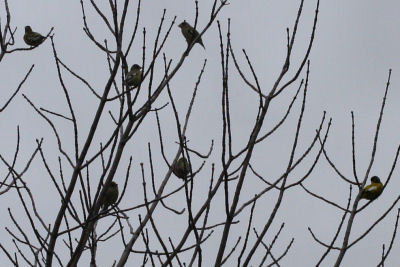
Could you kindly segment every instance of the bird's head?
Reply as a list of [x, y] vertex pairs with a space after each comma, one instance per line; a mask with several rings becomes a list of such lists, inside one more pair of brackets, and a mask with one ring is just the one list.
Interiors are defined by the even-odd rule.
[[378, 178], [380, 177], [375, 176], [371, 177], [371, 180], [370, 178], [371, 182], [376, 183], [381, 183], [380, 179]]
[[182, 28], [187, 27], [188, 23], [184, 20], [183, 22], [178, 25], [178, 27]]
[[112, 181], [110, 184], [110, 188], [117, 188], [118, 186], [118, 184]]
[[140, 70], [141, 68], [142, 67], [137, 64], [135, 64], [131, 67], [131, 71], [134, 70]]
[[30, 26], [25, 26], [25, 32], [27, 33], [32, 32], [32, 30]]

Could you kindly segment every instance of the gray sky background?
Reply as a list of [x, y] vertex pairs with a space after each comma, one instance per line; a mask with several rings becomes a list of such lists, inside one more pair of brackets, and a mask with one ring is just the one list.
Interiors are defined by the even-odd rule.
[[[351, 110], [355, 113], [357, 166], [358, 176], [363, 178], [369, 162], [377, 120], [389, 69], [393, 69], [392, 77], [375, 160], [371, 173], [386, 181], [400, 139], [399, 96], [400, 71], [399, 48], [400, 2], [395, 0], [381, 1], [364, 0], [348, 1], [342, 0], [330, 1], [322, 0], [314, 45], [311, 54], [311, 70], [305, 115], [297, 156], [301, 154], [312, 140], [324, 110], [333, 121], [326, 148], [331, 158], [347, 177], [352, 178], [351, 149]], [[199, 72], [205, 58], [207, 64], [187, 133], [190, 146], [202, 153], [207, 153], [212, 139], [216, 141], [214, 150], [203, 171], [196, 178], [195, 208], [206, 197], [212, 162], [220, 168], [221, 112], [221, 69], [218, 30], [215, 23], [203, 37], [206, 50], [196, 45], [180, 70], [171, 82], [171, 87], [177, 102], [180, 119], [183, 120]], [[219, 20], [226, 34], [227, 19], [231, 18], [232, 45], [242, 68], [251, 77], [241, 50], [246, 49], [255, 69], [264, 92], [269, 91], [280, 72], [286, 51], [286, 27], [292, 28], [300, 1], [233, 1], [220, 12]], [[108, 77], [106, 58], [84, 35], [79, 1], [45, 1], [11, 0], [12, 27], [18, 27], [16, 34], [16, 47], [26, 47], [22, 39], [24, 25], [31, 25], [34, 31], [45, 33], [54, 25], [56, 48], [59, 56], [67, 65], [86, 79], [100, 94]], [[320, 240], [330, 242], [342, 215], [341, 211], [313, 198], [299, 187], [288, 191], [272, 227], [264, 240], [269, 245], [283, 221], [286, 225], [272, 253], [279, 256], [294, 236], [295, 242], [280, 266], [314, 266], [325, 250], [310, 237], [306, 227], [311, 227]], [[31, 99], [35, 105], [67, 115], [68, 109], [58, 79], [50, 39], [36, 49], [7, 55], [0, 65], [2, 103], [10, 96], [32, 63], [35, 68], [21, 92]], [[54, 136], [45, 121], [39, 117], [19, 93], [13, 103], [0, 115], [1, 135], [0, 142], [1, 154], [11, 162], [15, 149], [17, 124], [21, 132], [21, 149], [17, 165], [22, 167], [36, 146], [35, 140], [44, 137], [43, 149], [54, 173], [58, 173], [58, 150]], [[139, 163], [144, 162], [147, 174], [150, 174], [146, 143], [151, 142], [156, 169], [156, 182], [160, 182], [168, 169], [160, 154], [155, 115], [150, 113], [134, 140], [127, 148], [119, 169], [116, 181], [122, 184], [129, 157], [133, 156], [132, 176], [127, 193], [119, 207], [125, 208], [143, 203]], [[166, 26], [177, 16], [177, 24], [185, 19], [192, 24], [195, 12], [193, 1], [175, 0], [171, 1], [143, 1], [139, 32], [128, 60], [130, 65], [142, 61], [142, 28], [147, 27], [147, 66], [162, 12], [166, 8]], [[287, 122], [274, 135], [256, 149], [251, 163], [260, 174], [272, 181], [283, 173], [287, 164], [301, 103], [299, 97]], [[240, 78], [231, 60], [230, 71], [230, 89], [234, 145], [236, 151], [246, 143], [257, 112], [258, 98]], [[362, 242], [346, 253], [342, 266], [376, 266], [380, 259], [382, 244], [389, 245], [399, 204]], [[38, 157], [25, 177], [35, 196], [39, 210], [48, 224], [53, 224], [60, 202], [58, 195]], [[322, 156], [317, 166], [305, 184], [308, 188], [343, 206], [347, 203], [349, 186], [334, 173]], [[69, 89], [79, 124], [81, 146], [85, 139], [98, 102], [86, 87], [64, 71], [64, 78]], [[397, 167], [391, 181], [383, 194], [356, 218], [350, 242], [366, 230], [392, 203], [399, 194], [399, 172]], [[20, 205], [17, 193], [13, 191], [1, 196], [1, 243], [8, 248], [14, 248], [11, 239], [3, 227], [15, 228], [7, 212], [8, 206], [24, 228], [30, 230]], [[292, 59], [292, 70], [286, 78], [291, 77], [306, 49], [310, 35], [316, 1], [306, 0]], [[172, 237], [177, 243], [181, 236], [180, 231], [186, 223], [186, 216], [177, 216], [160, 207], [155, 215], [164, 238]], [[274, 101], [262, 132], [267, 132], [283, 115], [299, 84], [300, 79]], [[165, 149], [170, 161], [175, 154], [177, 137], [172, 110], [170, 105], [161, 112]], [[262, 197], [257, 203], [253, 226], [260, 231], [267, 220], [278, 195], [274, 192]], [[175, 64], [186, 47], [179, 28], [174, 26], [163, 52]], [[99, 266], [108, 266], [122, 254], [118, 238], [99, 248]], [[86, 3], [89, 25], [98, 40], [110, 39], [110, 33]], [[62, 135], [64, 149], [73, 154], [73, 133], [68, 122], [54, 117], [54, 123]], [[246, 177], [245, 192], [241, 198], [241, 204], [265, 187], [250, 171]], [[218, 228], [204, 250], [204, 266], [211, 266], [214, 260], [222, 228]], [[91, 153], [95, 151], [113, 129], [111, 118], [105, 113]], [[248, 209], [238, 218], [242, 223], [232, 227], [227, 252], [246, 230], [248, 214]], [[211, 214], [209, 224], [220, 223], [224, 218], [223, 191], [213, 201], [214, 209]], [[199, 29], [203, 27], [208, 19], [211, 0], [199, 1]], [[185, 208], [183, 191], [166, 201], [169, 205], [179, 209]], [[385, 266], [396, 266], [400, 260], [398, 239]], [[132, 1], [129, 15], [127, 31], [133, 30], [136, 13], [136, 1]], [[311, 157], [301, 168], [290, 176], [289, 181], [297, 181], [311, 163]], [[172, 176], [165, 192], [170, 192], [182, 183]], [[137, 225], [139, 214], [144, 214], [144, 210], [130, 213], [132, 225]], [[163, 66], [161, 59], [157, 65], [158, 73], [154, 81], [161, 81]], [[169, 101], [164, 92], [154, 107], [159, 107]], [[337, 254], [332, 253], [322, 266], [332, 266]], [[142, 258], [131, 255], [128, 266], [136, 266]], [[257, 264], [265, 252], [260, 246], [253, 264]], [[71, 171], [64, 160], [64, 174], [68, 182]], [[90, 174], [94, 185], [99, 180], [93, 167]], [[193, 157], [193, 166], [200, 166], [202, 159]], [[118, 103], [108, 105], [108, 110], [116, 110]], [[100, 227], [106, 228], [111, 220], [105, 219]], [[0, 173], [5, 175], [8, 169], [1, 164]], [[87, 266], [86, 257], [80, 261], [81, 266]], [[0, 262], [5, 262], [5, 256], [0, 253]], [[58, 248], [65, 249], [60, 238]], [[2, 24], [4, 20], [4, 10], [1, 6]], [[235, 256], [228, 266], [237, 262]]]

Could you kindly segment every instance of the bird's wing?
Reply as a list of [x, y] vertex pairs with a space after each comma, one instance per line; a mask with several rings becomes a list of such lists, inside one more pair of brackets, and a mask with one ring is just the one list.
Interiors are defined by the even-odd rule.
[[192, 37], [193, 39], [199, 35], [198, 33], [194, 28], [190, 27], [188, 30], [188, 32]]
[[365, 191], [369, 192], [373, 192], [379, 189], [380, 188], [376, 185], [371, 184], [371, 185], [366, 186], [364, 190]]
[[41, 34], [34, 32], [33, 32], [30, 37], [33, 41], [37, 41], [36, 40], [38, 41], [45, 38], [45, 36], [44, 38]]

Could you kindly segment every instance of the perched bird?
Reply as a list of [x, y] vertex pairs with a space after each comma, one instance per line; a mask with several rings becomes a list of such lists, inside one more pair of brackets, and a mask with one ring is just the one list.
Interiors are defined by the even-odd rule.
[[189, 163], [186, 159], [182, 157], [183, 158], [178, 159], [174, 165], [173, 163], [172, 169], [173, 173], [178, 177], [182, 179], [186, 179], [190, 172], [190, 167]]
[[374, 200], [381, 195], [381, 194], [383, 190], [383, 185], [380, 180], [377, 176], [373, 176], [372, 178], [371, 176], [371, 184], [364, 187], [362, 193], [361, 198], [367, 199], [370, 200]]
[[[182, 23], [178, 25], [181, 29], [182, 33], [186, 40], [189, 46], [192, 42], [193, 42], [195, 38], [199, 36], [199, 33], [191, 26], [185, 21], [182, 22]], [[201, 37], [196, 40], [196, 43], [200, 44], [205, 50]]]
[[35, 47], [41, 44], [41, 43], [47, 38], [36, 32], [33, 32], [30, 26], [25, 26], [25, 33], [23, 38], [26, 44], [30, 46], [34, 46]]
[[139, 86], [142, 80], [142, 73], [140, 65], [134, 64], [131, 68], [129, 72], [127, 74], [125, 79], [125, 83], [130, 87], [135, 87]]
[[102, 202], [102, 211], [105, 211], [109, 206], [114, 204], [117, 201], [119, 193], [118, 189], [118, 185], [114, 182], [112, 181], [108, 187], [106, 189], [104, 198]]

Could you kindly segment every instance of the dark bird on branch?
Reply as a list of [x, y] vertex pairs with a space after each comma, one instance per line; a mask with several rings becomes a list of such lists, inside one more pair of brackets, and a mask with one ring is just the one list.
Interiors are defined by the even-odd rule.
[[[199, 33], [191, 26], [185, 21], [182, 22], [182, 23], [178, 25], [181, 29], [182, 33], [186, 40], [189, 46], [199, 35]], [[205, 50], [201, 37], [199, 37], [196, 41], [196, 43], [200, 44]]]
[[135, 87], [139, 86], [142, 81], [142, 73], [140, 65], [134, 64], [131, 68], [129, 72], [127, 74], [125, 79], [125, 83], [130, 87]]
[[172, 169], [173, 173], [179, 178], [184, 179], [186, 179], [190, 172], [190, 167], [189, 163], [186, 159], [182, 157], [183, 158], [178, 159], [174, 165], [173, 163]]
[[33, 32], [30, 26], [25, 26], [25, 33], [23, 38], [26, 44], [30, 46], [34, 46], [35, 47], [41, 44], [46, 38], [39, 33], [35, 32]]
[[102, 202], [102, 211], [108, 210], [107, 209], [108, 207], [116, 203], [119, 193], [118, 189], [118, 185], [114, 182], [112, 181], [108, 187], [106, 188], [105, 195]]

